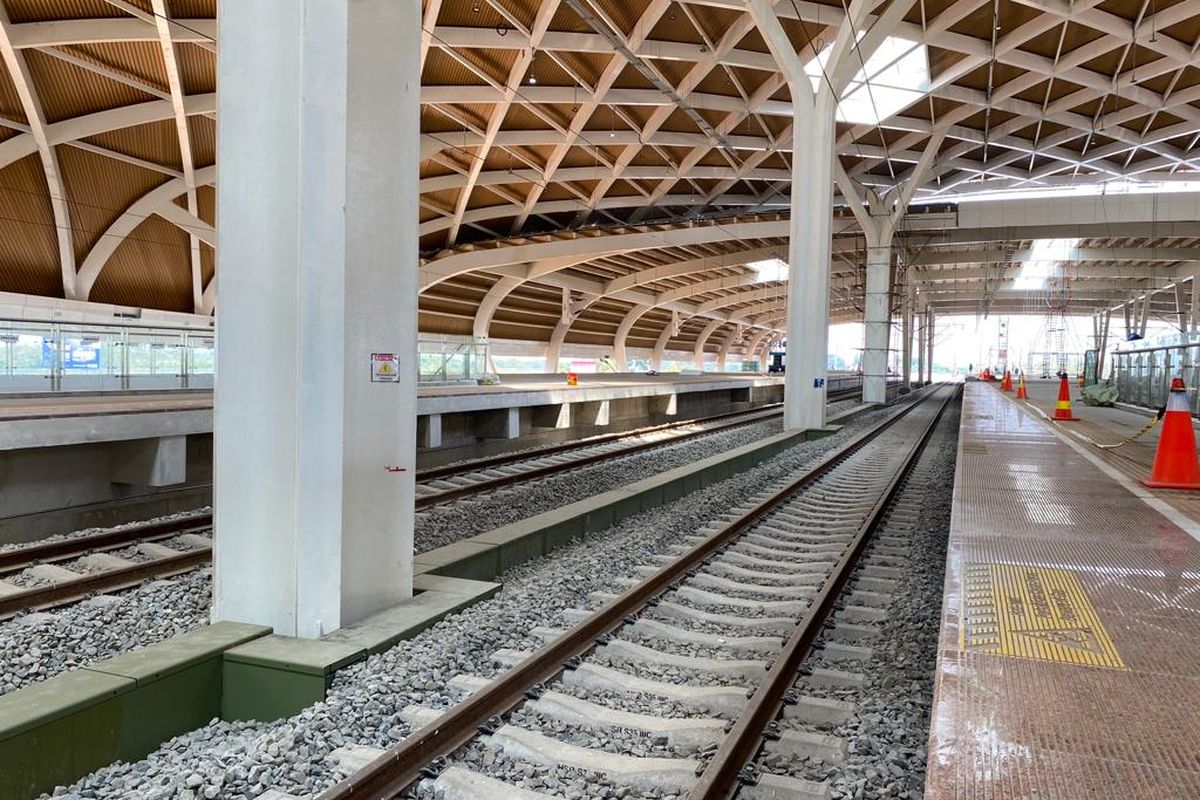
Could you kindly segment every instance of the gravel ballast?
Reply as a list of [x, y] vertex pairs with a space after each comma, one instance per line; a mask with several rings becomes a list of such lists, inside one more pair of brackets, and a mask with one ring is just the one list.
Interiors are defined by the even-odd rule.
[[165, 580], [148, 582], [135, 589], [112, 595], [101, 595], [63, 608], [23, 615], [0, 625], [0, 695], [63, 672], [182, 634], [208, 622], [211, 597], [211, 569], [204, 568]]
[[[407, 704], [444, 708], [460, 698], [444, 684], [458, 673], [491, 677], [497, 671], [490, 655], [501, 648], [532, 649], [542, 642], [528, 633], [535, 626], [566, 627], [563, 610], [586, 606], [589, 591], [612, 591], [616, 578], [636, 576], [636, 568], [745, 498], [788, 473], [810, 464], [886, 414], [878, 410], [851, 422], [839, 434], [792, 448], [752, 470], [593, 535], [504, 574], [504, 589], [494, 597], [446, 619], [416, 637], [339, 673], [327, 699], [288, 719], [269, 723], [229, 723], [218, 721], [170, 741], [137, 764], [115, 763], [56, 795], [101, 798], [254, 798], [271, 788], [299, 795], [316, 793], [342, 777], [328, 757], [330, 751], [349, 743], [387, 748], [411, 732], [399, 714]], [[665, 709], [654, 703], [647, 713]]]
[[[762, 758], [758, 763], [763, 770], [809, 780], [829, 782], [834, 800], [918, 800], [923, 797], [932, 701], [942, 609], [945, 561], [951, 515], [960, 406], [956, 403], [948, 407], [941, 425], [911, 473], [898, 500], [903, 505], [906, 493], [920, 504], [920, 523], [910, 532], [906, 523], [884, 524], [878, 531], [879, 536], [902, 536], [911, 542], [903, 575], [892, 592], [878, 638], [871, 639], [872, 658], [852, 668], [867, 677], [859, 690], [815, 690], [807, 685], [803, 691], [853, 703], [857, 708], [855, 719], [831, 731], [848, 742], [849, 755], [841, 765], [828, 765], [814, 759]], [[846, 667], [813, 656], [806, 661], [806, 666]]]
[[[109, 657], [193, 630], [207, 622], [211, 571], [204, 570], [183, 584], [179, 597], [128, 591], [114, 593], [120, 601], [100, 608], [84, 605], [55, 609], [50, 617], [34, 616], [34, 624], [22, 622], [21, 618], [0, 622], [0, 655], [16, 657], [0, 659], [0, 694]], [[663, 471], [779, 432], [781, 422], [776, 419], [675, 444], [665, 441], [664, 446], [565, 474], [524, 483], [474, 499], [467, 499], [417, 514], [414, 540], [415, 552], [423, 552]], [[0, 545], [0, 553], [46, 542], [72, 539], [142, 523], [133, 523], [106, 529], [93, 528], [47, 538], [35, 543]], [[8, 579], [20, 587], [35, 586], [39, 582], [22, 573]], [[189, 517], [210, 509], [158, 517], [153, 522]], [[830, 413], [855, 405], [857, 401], [841, 401], [830, 405]], [[129, 549], [114, 553], [132, 560], [142, 560]]]

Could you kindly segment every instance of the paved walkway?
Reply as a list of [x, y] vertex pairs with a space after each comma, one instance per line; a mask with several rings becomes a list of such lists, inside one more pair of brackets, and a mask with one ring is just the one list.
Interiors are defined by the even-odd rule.
[[1149, 492], [1133, 493], [1117, 472], [1088, 458], [1080, 442], [1068, 443], [1035, 413], [1000, 394], [993, 386], [971, 382], [966, 386], [947, 567], [946, 590], [930, 745], [927, 797], [936, 800], [1200, 798], [1200, 542], [1184, 529], [1195, 526]]

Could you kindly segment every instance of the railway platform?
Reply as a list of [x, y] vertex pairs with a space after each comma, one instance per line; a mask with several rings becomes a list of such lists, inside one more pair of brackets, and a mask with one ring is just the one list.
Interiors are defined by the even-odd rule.
[[1200, 548], [1196, 525], [1165, 492], [1145, 490], [1132, 476], [1134, 465], [1121, 466], [1069, 432], [1114, 436], [1122, 411], [1076, 407], [1081, 422], [1051, 425], [1035, 409], [1046, 404], [1044, 386], [1035, 385], [1030, 404], [1016, 402], [991, 385], [970, 381], [965, 390], [930, 741], [926, 797], [936, 800], [1200, 797], [1200, 717], [1194, 711], [1200, 687]]
[[[1111, 408], [1088, 406], [1083, 403], [1080, 388], [1073, 382], [1071, 388], [1072, 411], [1079, 421], [1064, 424], [1060, 429], [1073, 443], [1085, 445], [1084, 452], [1103, 465], [1103, 469], [1114, 471], [1121, 476], [1120, 480], [1132, 482], [1135, 491], [1146, 491], [1159, 502], [1165, 503], [1186, 517], [1200, 530], [1200, 493], [1146, 490], [1139, 482], [1151, 472], [1161, 430], [1161, 424], [1142, 431], [1155, 414], [1152, 410], [1123, 405]], [[1031, 407], [1049, 416], [1053, 413], [1059, 389], [1059, 380], [1037, 380], [1027, 382]]]
[[[65, 531], [196, 509], [211, 503], [213, 402], [211, 389], [0, 394], [0, 475], [14, 476], [0, 485], [0, 542], [23, 541]], [[417, 406], [419, 451], [418, 465], [425, 467], [648, 426], [745, 410], [782, 400], [783, 378], [754, 373], [657, 374], [612, 373], [579, 376], [577, 385], [569, 387], [565, 375], [506, 375], [499, 385], [420, 386]], [[845, 393], [860, 385], [858, 376], [830, 376], [830, 394]]]

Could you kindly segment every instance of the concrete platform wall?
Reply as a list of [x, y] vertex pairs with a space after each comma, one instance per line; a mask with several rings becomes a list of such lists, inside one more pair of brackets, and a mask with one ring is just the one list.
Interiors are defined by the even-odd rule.
[[[419, 467], [434, 466], [454, 460], [492, 455], [509, 450], [676, 421], [716, 415], [782, 401], [783, 385], [728, 387], [716, 390], [640, 396], [606, 400], [548, 404], [496, 410], [421, 415], [418, 419]], [[440, 442], [432, 435], [431, 428], [440, 431]]]
[[[157, 449], [156, 440], [106, 442], [0, 451], [0, 543], [20, 542], [94, 526], [106, 526], [202, 507], [211, 503], [212, 458], [212, 434], [192, 434], [172, 443], [178, 449], [152, 466], [145, 459]], [[154, 486], [140, 480], [154, 480], [152, 473], [172, 483]], [[163, 461], [173, 462], [164, 469]]]

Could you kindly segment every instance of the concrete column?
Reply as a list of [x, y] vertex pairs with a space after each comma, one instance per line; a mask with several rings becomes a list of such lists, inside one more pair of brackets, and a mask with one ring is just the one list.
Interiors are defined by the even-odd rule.
[[928, 371], [926, 381], [928, 383], [932, 383], [934, 345], [935, 333], [935, 315], [932, 308], [926, 308], [926, 326], [927, 330], [926, 339], [926, 362]]
[[831, 215], [833, 187], [832, 173], [835, 102], [827, 92], [819, 92], [809, 114], [796, 113], [794, 124], [789, 254], [790, 270], [787, 291], [787, 367], [785, 373], [784, 430], [820, 428], [825, 424], [828, 339], [829, 270], [831, 255]]
[[867, 403], [884, 403], [886, 399], [887, 364], [890, 334], [890, 286], [891, 252], [890, 236], [885, 240], [867, 233], [867, 257], [864, 306], [865, 336], [863, 358], [863, 401]]
[[422, 416], [418, 421], [417, 431], [418, 439], [418, 445], [423, 448], [432, 449], [442, 447], [442, 415], [434, 413]]
[[913, 316], [914, 288], [910, 283], [904, 294], [902, 321], [902, 346], [901, 350], [902, 364], [901, 372], [902, 386], [906, 388], [911, 388], [912, 381], [911, 376], [912, 356]]
[[187, 478], [187, 435], [176, 435], [111, 443], [109, 448], [110, 478], [112, 482], [141, 486], [162, 487], [184, 483]]
[[520, 437], [520, 409], [516, 407], [477, 412], [475, 432], [480, 438], [513, 439]]
[[571, 424], [570, 403], [561, 403], [543, 406], [536, 406], [531, 409], [530, 418], [532, 428], [559, 429], [570, 428]]
[[927, 381], [925, 376], [927, 359], [926, 357], [927, 323], [924, 312], [916, 319], [917, 329], [917, 357], [918, 383], [923, 384]]
[[[419, 120], [421, 14], [419, 4], [364, 0], [349, 3], [326, 0], [222, 0], [219, 11], [220, 60], [218, 224], [222, 232], [218, 270], [222, 277], [215, 422], [215, 618], [271, 625], [277, 634], [317, 637], [411, 596], [416, 407], [417, 219]], [[395, 354], [396, 362], [373, 358], [373, 354]]]

